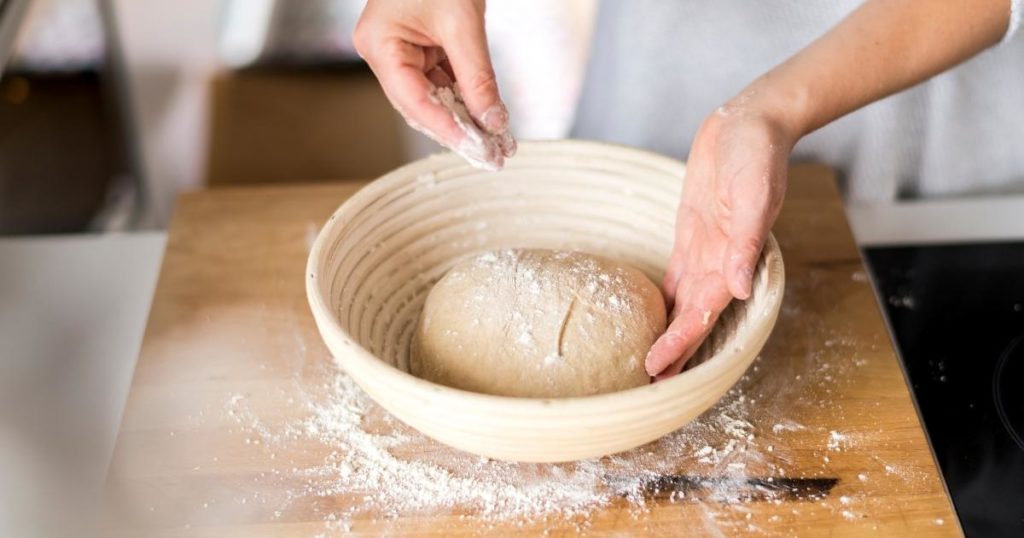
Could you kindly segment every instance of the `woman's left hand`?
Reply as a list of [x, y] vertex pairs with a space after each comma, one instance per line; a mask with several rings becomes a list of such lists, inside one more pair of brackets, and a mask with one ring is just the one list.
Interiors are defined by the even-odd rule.
[[[675, 243], [664, 283], [665, 295], [673, 305], [668, 329], [651, 348], [646, 361], [647, 372], [660, 378], [677, 374], [710, 331], [716, 319], [732, 299], [745, 300], [750, 294], [752, 273], [769, 230], [782, 206], [789, 153], [800, 137], [856, 109], [918, 83], [973, 56], [1006, 35], [1011, 20], [1007, 0], [952, 0], [922, 9], [919, 2], [866, 1], [826, 34], [752, 83], [745, 92], [705, 120], [693, 142], [677, 219]], [[971, 24], [962, 23], [969, 16]]]
[[738, 104], [728, 104], [720, 108], [703, 123], [693, 142], [688, 160], [685, 181], [677, 215], [674, 247], [663, 283], [663, 290], [671, 309], [668, 329], [652, 346], [645, 363], [648, 373], [661, 379], [678, 374], [710, 332], [718, 317], [732, 299], [746, 300], [751, 292], [752, 276], [767, 235], [781, 208], [785, 190], [788, 158], [797, 136], [781, 122], [740, 99]]

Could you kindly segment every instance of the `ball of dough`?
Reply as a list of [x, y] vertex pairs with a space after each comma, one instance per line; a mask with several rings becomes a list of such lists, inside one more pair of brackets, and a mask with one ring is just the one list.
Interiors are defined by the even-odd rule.
[[652, 343], [665, 330], [666, 316], [664, 301], [657, 287], [642, 272], [617, 262], [581, 253], [534, 249], [489, 252], [454, 266], [433, 288], [427, 298], [414, 334], [410, 360], [411, 373], [427, 380], [457, 388], [486, 394], [543, 398], [594, 395], [646, 385], [650, 380], [644, 368], [644, 358]]

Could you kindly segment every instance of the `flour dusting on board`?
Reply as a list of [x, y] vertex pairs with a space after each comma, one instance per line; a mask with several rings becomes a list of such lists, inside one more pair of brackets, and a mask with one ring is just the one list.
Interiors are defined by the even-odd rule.
[[[325, 359], [301, 377], [324, 380], [321, 385], [302, 384], [307, 401], [287, 398], [287, 420], [260, 417], [269, 411], [253, 409], [245, 395], [232, 394], [225, 398], [225, 410], [247, 435], [245, 442], [274, 461], [274, 471], [258, 477], [288, 489], [286, 498], [269, 500], [257, 497], [236, 499], [235, 503], [277, 503], [277, 517], [312, 513], [323, 521], [325, 533], [357, 531], [365, 525], [372, 532], [417, 520], [406, 517], [435, 516], [430, 525], [442, 529], [445, 521], [474, 521], [476, 528], [494, 529], [542, 523], [549, 529], [586, 530], [595, 511], [606, 506], [624, 506], [640, 526], [656, 502], [660, 510], [698, 506], [708, 533], [768, 532], [783, 519], [777, 514], [791, 511], [796, 518], [812, 510], [826, 510], [850, 521], [870, 516], [870, 505], [860, 492], [875, 475], [894, 475], [909, 482], [925, 477], [875, 457], [875, 465], [854, 470], [854, 492], [837, 485], [832, 460], [876, 432], [827, 430], [806, 426], [793, 418], [808, 410], [829, 409], [831, 392], [842, 385], [845, 375], [865, 364], [854, 356], [853, 334], [829, 328], [795, 308], [783, 308], [778, 337], [800, 341], [804, 354], [774, 354], [772, 341], [737, 385], [710, 410], [685, 427], [647, 445], [617, 455], [567, 464], [525, 464], [494, 461], [444, 447], [401, 423], [382, 410], [334, 364]], [[796, 437], [811, 439], [821, 468], [796, 470], [790, 465], [796, 458], [789, 448]], [[780, 505], [774, 514], [757, 518], [753, 502]], [[813, 277], [790, 286], [813, 285]]]
[[[753, 425], [746, 419], [756, 401], [733, 389], [706, 417], [651, 444], [619, 455], [565, 464], [524, 464], [495, 461], [448, 449], [392, 419], [372, 402], [346, 374], [334, 371], [326, 400], [312, 406], [308, 418], [274, 433], [244, 409], [245, 398], [234, 397], [228, 404], [234, 416], [254, 430], [267, 450], [280, 450], [296, 442], [316, 441], [331, 449], [328, 455], [317, 465], [293, 468], [280, 476], [300, 480], [302, 485], [289, 493], [290, 499], [342, 497], [355, 500], [347, 507], [328, 513], [332, 528], [348, 530], [361, 515], [389, 519], [405, 515], [459, 512], [457, 517], [492, 522], [534, 521], [538, 518], [568, 518], [582, 526], [592, 510], [615, 502], [627, 502], [635, 514], [644, 512], [651, 496], [682, 503], [689, 495], [717, 502], [740, 503], [749, 498], [779, 499], [788, 494], [787, 490], [753, 484], [745, 478], [748, 471], [771, 476], [778, 468], [753, 435]], [[712, 479], [675, 476], [681, 462], [694, 466]]]

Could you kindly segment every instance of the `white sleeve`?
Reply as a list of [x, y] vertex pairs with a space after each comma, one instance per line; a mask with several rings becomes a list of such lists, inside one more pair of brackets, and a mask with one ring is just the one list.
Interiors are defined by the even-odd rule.
[[1010, 4], [1010, 13], [1008, 27], [1000, 43], [1006, 43], [1012, 38], [1017, 31], [1020, 25], [1022, 16], [1022, 12], [1024, 12], [1024, 0], [1009, 0]]

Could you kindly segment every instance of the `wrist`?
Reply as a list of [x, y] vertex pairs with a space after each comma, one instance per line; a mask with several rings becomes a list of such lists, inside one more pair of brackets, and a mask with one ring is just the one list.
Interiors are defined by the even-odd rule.
[[770, 72], [761, 76], [721, 107], [726, 112], [732, 111], [758, 116], [765, 120], [781, 135], [793, 144], [805, 135], [816, 128], [810, 108], [809, 92], [800, 85], [784, 83]]

